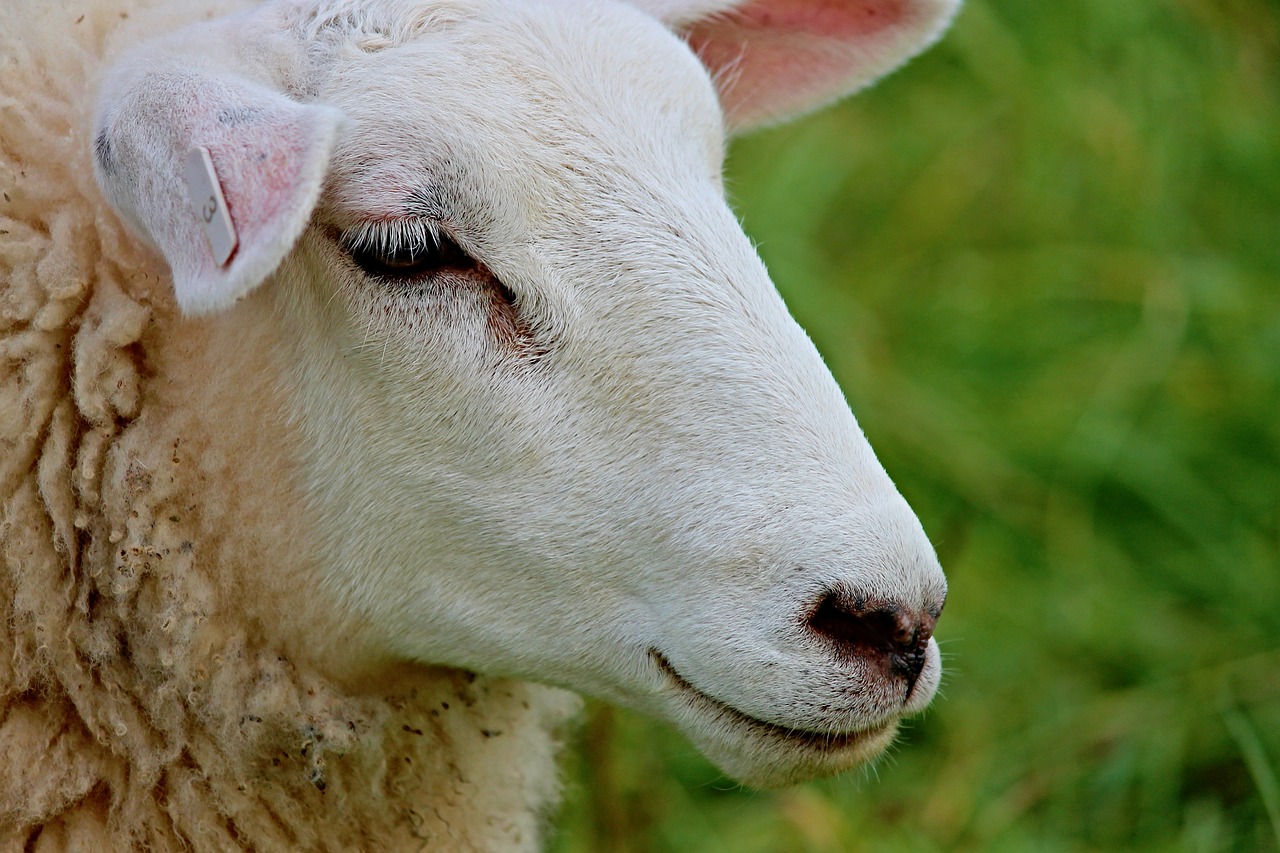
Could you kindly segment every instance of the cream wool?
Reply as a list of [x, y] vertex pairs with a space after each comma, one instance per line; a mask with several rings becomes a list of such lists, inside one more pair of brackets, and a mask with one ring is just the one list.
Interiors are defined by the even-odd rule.
[[[723, 101], [731, 130], [803, 109], [866, 84], [935, 39], [955, 9], [949, 0], [678, 2], [427, 0], [280, 0], [224, 22], [239, 2], [26, 3], [0, 5], [0, 762], [0, 849], [534, 849], [554, 798], [557, 733], [579, 701], [555, 683], [667, 718], [728, 773], [753, 784], [781, 784], [841, 770], [876, 756], [933, 695], [942, 671], [932, 633], [946, 585], [924, 532], [876, 459], [812, 345], [790, 318], [722, 196]], [[225, 267], [212, 260], [175, 176], [190, 144], [212, 148], [242, 245]], [[435, 251], [416, 235], [445, 236], [457, 249], [434, 266], [401, 276], [394, 263]]]

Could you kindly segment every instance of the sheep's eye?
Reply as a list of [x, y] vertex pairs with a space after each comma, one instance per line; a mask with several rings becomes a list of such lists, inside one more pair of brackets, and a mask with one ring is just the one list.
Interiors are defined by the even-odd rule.
[[454, 242], [444, 235], [432, 233], [424, 239], [416, 239], [403, 242], [385, 241], [361, 241], [347, 245], [347, 250], [355, 264], [369, 275], [389, 280], [410, 280], [445, 272], [462, 271], [474, 268], [475, 262]]

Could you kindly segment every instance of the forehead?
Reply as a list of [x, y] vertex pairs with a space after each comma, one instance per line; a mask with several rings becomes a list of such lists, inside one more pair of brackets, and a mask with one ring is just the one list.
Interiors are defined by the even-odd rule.
[[589, 172], [597, 182], [624, 174], [646, 183], [690, 169], [701, 180], [718, 170], [723, 144], [721, 112], [708, 74], [686, 46], [653, 19], [625, 5], [607, 0], [512, 3], [481, 1], [462, 4], [370, 3], [362, 17], [348, 12], [318, 94], [345, 111], [351, 122], [333, 164], [335, 177], [361, 183], [359, 204], [370, 205], [370, 188], [387, 198], [423, 193], [423, 178], [445, 182], [462, 172], [555, 197], [574, 174]]

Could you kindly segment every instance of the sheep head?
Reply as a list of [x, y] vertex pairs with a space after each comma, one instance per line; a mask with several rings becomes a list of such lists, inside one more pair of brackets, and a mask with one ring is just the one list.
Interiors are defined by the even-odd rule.
[[668, 718], [727, 772], [751, 784], [779, 784], [841, 770], [879, 754], [902, 718], [930, 702], [942, 672], [933, 632], [947, 585], [922, 527], [881, 467], [818, 353], [789, 315], [725, 200], [720, 178], [726, 134], [844, 95], [897, 65], [936, 37], [953, 11], [953, 0], [754, 0], [746, 3], [651, 0], [641, 8], [608, 0], [317, 3], [280, 1], [134, 48], [103, 85], [95, 145], [99, 181], [111, 202], [171, 263], [176, 300], [186, 313], [274, 327], [297, 444], [288, 448], [315, 514], [316, 592], [338, 614], [359, 616], [374, 644], [393, 657], [554, 683]]

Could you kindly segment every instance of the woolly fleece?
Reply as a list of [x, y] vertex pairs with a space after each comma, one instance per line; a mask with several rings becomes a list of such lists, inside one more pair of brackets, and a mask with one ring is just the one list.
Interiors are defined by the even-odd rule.
[[213, 318], [198, 323], [179, 318], [166, 266], [124, 230], [93, 184], [91, 114], [96, 82], [118, 47], [165, 28], [226, 11], [207, 4], [33, 2], [0, 5], [0, 470], [0, 850], [201, 849], [534, 849], [545, 812], [555, 799], [555, 732], [577, 705], [562, 691], [446, 670], [389, 669], [377, 678], [327, 671], [318, 662], [356, 642], [341, 631], [317, 637], [305, 561], [308, 523], [281, 452], [288, 440], [267, 341]]

